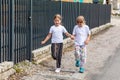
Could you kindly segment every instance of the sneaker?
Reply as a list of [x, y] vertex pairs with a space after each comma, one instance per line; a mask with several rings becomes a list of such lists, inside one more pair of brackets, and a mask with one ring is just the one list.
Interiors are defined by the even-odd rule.
[[84, 68], [80, 68], [79, 72], [82, 73], [84, 73], [85, 69]]
[[75, 66], [78, 67], [80, 66], [80, 61], [78, 60], [76, 60]]
[[54, 71], [58, 73], [59, 71], [60, 73], [61, 68], [58, 68]]

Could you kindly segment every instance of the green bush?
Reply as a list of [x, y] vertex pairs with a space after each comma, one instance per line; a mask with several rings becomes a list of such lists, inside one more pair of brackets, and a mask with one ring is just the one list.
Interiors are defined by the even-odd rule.
[[103, 0], [99, 0], [99, 3], [102, 4], [103, 4]]

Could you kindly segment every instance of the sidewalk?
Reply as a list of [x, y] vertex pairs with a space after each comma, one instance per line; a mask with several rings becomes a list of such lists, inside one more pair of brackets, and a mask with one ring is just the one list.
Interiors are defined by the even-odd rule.
[[[20, 79], [13, 79], [16, 80], [90, 80], [85, 76], [89, 77], [92, 74], [96, 74], [100, 73], [100, 71], [99, 69], [104, 66], [106, 60], [112, 55], [114, 55], [114, 51], [115, 49], [119, 44], [120, 43], [119, 40], [120, 37], [118, 37], [120, 34], [120, 33], [118, 33], [120, 30], [119, 24], [120, 25], [119, 19], [112, 19], [113, 25], [117, 25], [116, 24], [118, 25], [116, 26], [101, 32], [93, 37], [92, 38], [92, 39], [87, 47], [87, 62], [85, 68], [85, 73], [80, 73], [78, 72], [79, 68], [76, 68], [75, 65], [74, 51], [73, 47], [67, 49], [71, 49], [66, 51], [68, 51], [63, 54], [62, 61], [62, 68], [61, 66], [62, 71], [60, 73], [56, 73], [54, 72], [55, 68], [55, 61], [51, 58], [44, 61], [38, 65], [29, 64], [27, 67], [28, 69], [26, 73], [30, 75], [25, 76]], [[116, 33], [117, 31], [117, 35]], [[116, 35], [113, 35], [114, 34]]]
[[62, 61], [62, 65], [61, 69], [62, 69], [60, 73], [56, 73], [55, 70], [55, 64], [56, 64], [54, 60], [52, 59], [47, 60], [42, 62], [42, 63], [40, 64], [44, 66], [45, 67], [41, 69], [43, 70], [38, 70], [37, 73], [36, 73], [30, 77], [26, 76], [28, 77], [23, 77], [22, 80], [80, 80], [84, 78], [87, 72], [83, 73], [83, 74], [78, 72], [79, 68], [76, 68], [74, 64], [75, 64], [74, 53], [74, 51], [69, 51], [71, 52], [68, 52], [64, 54], [63, 53]]

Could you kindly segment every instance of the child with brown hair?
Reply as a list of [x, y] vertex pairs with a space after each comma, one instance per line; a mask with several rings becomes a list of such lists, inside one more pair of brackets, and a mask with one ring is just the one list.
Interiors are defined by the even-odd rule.
[[62, 56], [63, 42], [63, 32], [66, 36], [71, 37], [71, 34], [67, 32], [67, 31], [64, 26], [61, 25], [62, 19], [61, 15], [57, 14], [54, 16], [54, 25], [50, 27], [49, 33], [48, 34], [44, 40], [40, 42], [42, 43], [40, 44], [45, 44], [51, 37], [51, 50], [52, 54], [51, 54], [53, 59], [56, 60], [56, 68], [55, 72], [60, 72], [61, 68], [61, 60]]

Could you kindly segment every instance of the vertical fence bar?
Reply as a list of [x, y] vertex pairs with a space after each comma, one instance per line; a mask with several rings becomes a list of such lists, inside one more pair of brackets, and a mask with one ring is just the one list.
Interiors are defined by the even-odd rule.
[[4, 33], [4, 44], [5, 42], [4, 47], [4, 60], [7, 60], [8, 55], [6, 53], [6, 49], [7, 45], [6, 41], [7, 35], [6, 36], [7, 32], [6, 33], [7, 29], [8, 25], [7, 27], [8, 16], [7, 18], [8, 14], [7, 6], [8, 8], [7, 0], [5, 2], [5, 20]]
[[3, 20], [2, 25], [3, 26], [2, 29], [2, 58], [4, 62], [4, 54], [5, 56], [4, 49], [4, 43], [5, 45], [4, 39], [5, 35], [4, 34], [4, 30], [5, 26], [4, 28], [5, 24], [5, 16], [6, 18], [5, 14], [6, 10], [5, 9], [5, 1], [7, 0], [4, 0], [3, 3], [3, 9], [2, 7], [3, 12], [2, 17], [3, 15], [2, 20]]
[[[8, 7], [8, 31], [7, 29], [8, 40], [7, 38], [8, 44], [7, 43], [8, 47], [7, 45], [8, 49], [7, 52], [8, 54], [8, 60], [12, 60], [10, 58], [11, 56], [9, 47], [10, 39], [10, 34], [9, 36], [10, 32], [10, 9]], [[10, 0], [8, 0], [8, 6], [10, 6]]]
[[[28, 25], [27, 30], [28, 28], [27, 32], [28, 30], [26, 43], [27, 45], [27, 52], [26, 59], [31, 61], [33, 59], [31, 58], [32, 52], [32, 0], [29, 1], [31, 2], [27, 5], [30, 7], [28, 11]], [[29, 40], [29, 41], [28, 42], [28, 40]]]
[[29, 55], [28, 60], [32, 61], [30, 60], [32, 60], [31, 55], [32, 57], [32, 0], [30, 0], [30, 10], [29, 14], [30, 12], [29, 17], [29, 25], [28, 23], [29, 29], [29, 47], [27, 55], [28, 53]]
[[62, 13], [62, 9], [63, 5], [62, 7], [62, 1], [60, 1], [61, 6], [60, 4], [61, 12], [61, 17], [63, 14]]
[[18, 7], [16, 7], [16, 4], [18, 4], [18, 1], [15, 0], [14, 4], [15, 2], [15, 14], [14, 12], [15, 15], [15, 28], [14, 26], [15, 30], [15, 47], [14, 54], [15, 52], [14, 57], [15, 57], [14, 61], [16, 61], [18, 50], [17, 51], [18, 48], [18, 44], [17, 46], [18, 42], [17, 40], [18, 38], [17, 34], [18, 28], [16, 28], [16, 27], [18, 24], [17, 25], [18, 21], [18, 16], [17, 18], [18, 14], [17, 15], [18, 11]]
[[10, 9], [9, 7], [10, 11], [10, 41], [9, 46], [10, 56], [11, 54], [10, 59], [12, 61], [14, 61], [14, 0], [11, 0], [10, 3]]
[[2, 62], [2, 58], [1, 60], [2, 55], [1, 51], [2, 47], [1, 42], [1, 36], [2, 30], [1, 32], [2, 24], [2, 0], [0, 0], [0, 64]]

